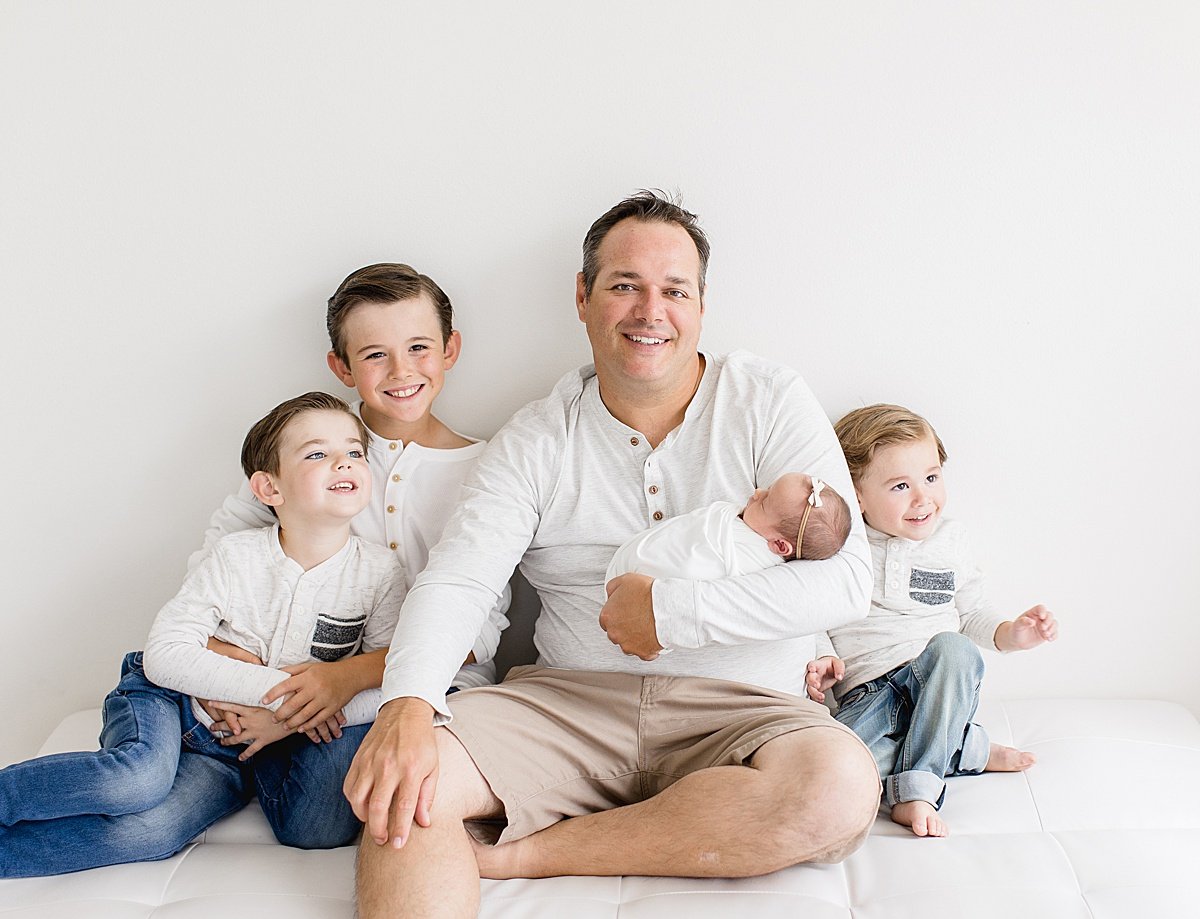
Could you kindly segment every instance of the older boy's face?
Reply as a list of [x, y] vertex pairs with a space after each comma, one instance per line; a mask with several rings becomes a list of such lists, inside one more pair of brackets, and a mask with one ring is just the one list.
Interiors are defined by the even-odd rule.
[[430, 422], [433, 403], [443, 387], [445, 372], [453, 366], [459, 354], [460, 340], [457, 331], [444, 343], [435, 305], [425, 294], [415, 298], [387, 303], [364, 303], [355, 307], [345, 319], [343, 331], [347, 361], [343, 362], [331, 351], [328, 358], [330, 367], [345, 385], [356, 388], [363, 401], [362, 416], [368, 427], [382, 438], [409, 441], [420, 436], [422, 426]]
[[301, 515], [305, 519], [322, 518], [340, 521], [350, 519], [364, 508], [370, 499], [371, 480], [367, 465], [365, 447], [354, 419], [341, 410], [311, 410], [297, 415], [286, 427], [281, 438], [278, 473], [270, 477], [279, 497], [275, 506], [282, 519], [286, 515]]
[[591, 292], [585, 290], [581, 274], [577, 282], [577, 306], [579, 317], [585, 323], [602, 386], [643, 386], [670, 388], [694, 380], [698, 367], [697, 349], [703, 309], [699, 288], [699, 255], [689, 233], [677, 224], [647, 222], [629, 218], [612, 227], [598, 249], [599, 269]]
[[931, 535], [939, 519], [946, 500], [946, 493], [936, 444], [931, 437], [920, 440], [890, 445], [877, 450], [855, 487], [864, 518], [871, 527], [890, 536], [921, 540]]

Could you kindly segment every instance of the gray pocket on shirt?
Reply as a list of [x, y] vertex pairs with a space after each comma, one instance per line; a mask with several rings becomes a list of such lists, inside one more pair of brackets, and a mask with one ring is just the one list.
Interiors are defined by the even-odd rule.
[[357, 649], [367, 620], [365, 615], [348, 619], [322, 613], [318, 614], [310, 651], [312, 658], [326, 662], [335, 661], [350, 655]]
[[914, 567], [911, 572], [910, 583], [910, 598], [925, 605], [936, 606], [954, 601], [955, 589], [955, 572], [951, 569], [922, 569]]

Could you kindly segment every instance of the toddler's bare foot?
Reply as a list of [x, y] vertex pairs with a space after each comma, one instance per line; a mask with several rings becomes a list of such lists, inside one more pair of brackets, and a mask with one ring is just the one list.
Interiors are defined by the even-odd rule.
[[1014, 748], [993, 743], [990, 746], [989, 758], [984, 768], [984, 772], [1007, 772], [1024, 771], [1036, 763], [1036, 756], [1031, 753], [1018, 750]]
[[921, 800], [914, 800], [893, 805], [891, 809], [891, 820], [902, 826], [907, 826], [918, 837], [943, 837], [948, 835], [948, 828], [932, 804]]

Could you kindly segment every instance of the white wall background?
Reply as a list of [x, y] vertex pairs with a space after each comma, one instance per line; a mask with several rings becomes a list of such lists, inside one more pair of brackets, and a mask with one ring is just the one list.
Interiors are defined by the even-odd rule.
[[238, 480], [237, 451], [246, 427], [276, 401], [317, 386], [344, 393], [324, 368], [323, 302], [347, 271], [375, 260], [407, 260], [442, 281], [456, 304], [467, 347], [442, 399], [440, 415], [459, 429], [485, 436], [589, 353], [571, 304], [581, 238], [591, 219], [642, 185], [679, 188], [714, 240], [705, 343], [710, 350], [751, 349], [801, 369], [833, 417], [866, 401], [901, 401], [930, 416], [948, 445], [952, 510], [970, 523], [996, 597], [1017, 612], [1042, 600], [1062, 617], [1062, 641], [1044, 651], [992, 660], [986, 691], [1003, 696], [1151, 697], [1178, 700], [1200, 714], [1200, 612], [1191, 584], [1200, 551], [1196, 420], [1200, 342], [1200, 12], [1187, 0], [992, 3], [644, 2], [564, 3], [85, 3], [0, 2], [0, 237], [4, 414], [0, 689], [7, 703], [0, 762], [28, 755], [63, 714], [101, 702], [125, 650], [139, 647], [155, 611], [174, 591], [210, 512]]

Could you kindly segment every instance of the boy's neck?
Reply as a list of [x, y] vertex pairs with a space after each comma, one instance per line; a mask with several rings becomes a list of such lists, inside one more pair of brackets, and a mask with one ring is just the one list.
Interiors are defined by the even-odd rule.
[[451, 449], [468, 446], [471, 442], [457, 434], [433, 415], [428, 414], [418, 421], [410, 423], [398, 422], [392, 419], [377, 417], [367, 406], [363, 406], [361, 412], [364, 422], [370, 431], [383, 439], [391, 441], [399, 441], [406, 446], [412, 442], [431, 449]]
[[337, 521], [329, 523], [290, 519], [285, 516], [280, 518], [279, 539], [283, 553], [307, 571], [328, 560], [344, 548], [350, 537], [350, 521]]

